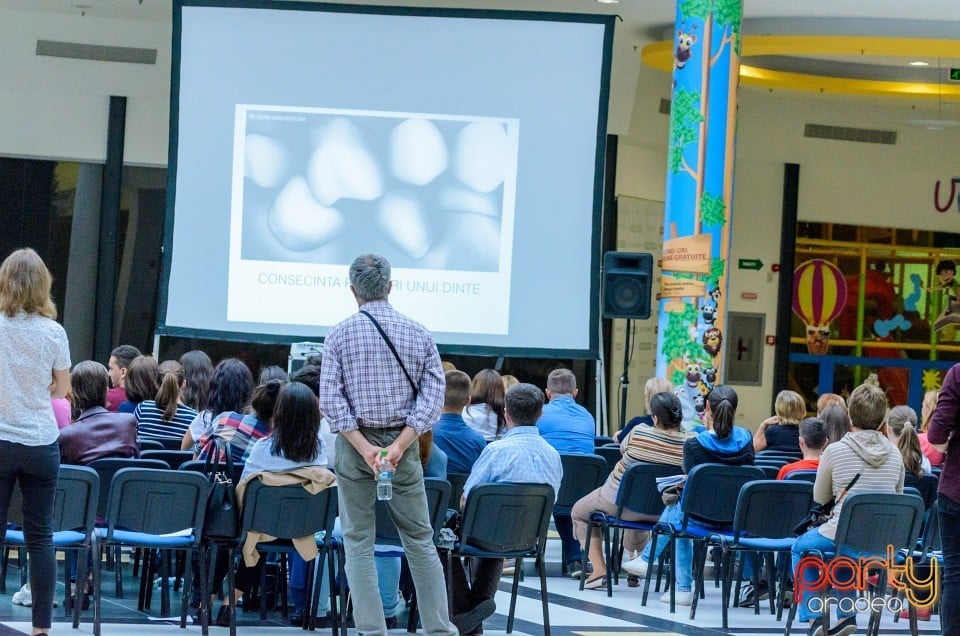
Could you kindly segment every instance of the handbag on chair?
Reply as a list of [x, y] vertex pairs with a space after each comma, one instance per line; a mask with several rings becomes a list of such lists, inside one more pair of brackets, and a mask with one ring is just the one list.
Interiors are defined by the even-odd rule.
[[[235, 539], [239, 533], [239, 509], [235, 485], [232, 476], [234, 471], [231, 448], [229, 442], [223, 442], [212, 435], [206, 446], [206, 458], [203, 471], [207, 478], [210, 486], [202, 535], [210, 539]], [[219, 459], [221, 455], [225, 457], [226, 471], [220, 470]]]

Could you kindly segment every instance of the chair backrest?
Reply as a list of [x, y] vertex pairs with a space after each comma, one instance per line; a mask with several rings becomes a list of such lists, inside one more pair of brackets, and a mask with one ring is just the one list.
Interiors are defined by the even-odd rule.
[[764, 458], [756, 457], [755, 460], [754, 465], [767, 465], [779, 467], [787, 464], [792, 463], [793, 459], [781, 458]]
[[594, 448], [594, 453], [604, 458], [608, 466], [608, 473], [613, 470], [622, 457], [620, 450], [620, 446], [615, 444], [610, 444]]
[[802, 458], [802, 452], [799, 448], [795, 451], [790, 451], [764, 450], [757, 453], [756, 452], [755, 459], [770, 458], [784, 458], [792, 461]]
[[850, 548], [859, 553], [885, 555], [888, 546], [893, 546], [896, 551], [902, 548], [913, 548], [919, 535], [925, 509], [922, 499], [911, 494], [875, 493], [866, 492], [848, 495], [843, 502], [836, 533], [836, 542], [838, 547], [843, 546]]
[[639, 462], [630, 466], [621, 478], [615, 502], [618, 507], [639, 514], [658, 516], [662, 513], [664, 506], [656, 481], [657, 477], [668, 477], [683, 474], [680, 466]]
[[494, 553], [524, 553], [545, 549], [555, 496], [552, 486], [544, 484], [512, 483], [494, 483], [475, 486], [469, 494], [463, 514], [461, 529], [461, 541], [469, 546]]
[[[96, 471], [88, 467], [71, 465], [60, 465], [54, 498], [53, 531], [76, 530], [89, 534], [95, 524], [100, 486], [100, 481]], [[22, 503], [22, 492], [18, 483], [12, 491], [8, 511], [7, 522], [23, 526]]]
[[919, 477], [911, 473], [906, 473], [904, 479], [904, 487], [909, 487], [916, 488], [924, 502], [927, 509], [930, 509], [937, 497], [939, 478], [937, 475], [929, 474], [925, 474]]
[[813, 486], [809, 482], [797, 480], [764, 480], [748, 482], [741, 487], [734, 517], [733, 528], [736, 535], [744, 534], [755, 537], [778, 539], [794, 536], [793, 529], [808, 514], [813, 502]]
[[201, 474], [190, 472], [148, 468], [123, 468], [113, 476], [107, 508], [107, 515], [110, 535], [117, 528], [150, 534], [169, 534], [191, 528], [198, 542], [207, 504], [208, 486], [206, 478]]
[[780, 467], [775, 465], [760, 464], [756, 464], [756, 467], [760, 468], [764, 473], [766, 479], [771, 480], [776, 480], [779, 473]]
[[[184, 470], [203, 473], [205, 466], [205, 460], [192, 460], [183, 463], [179, 466], [178, 470]], [[232, 480], [234, 484], [239, 484], [245, 465], [243, 462], [235, 462], [233, 466]], [[219, 463], [215, 465], [216, 471], [222, 473], [227, 470], [227, 463]]]
[[923, 528], [922, 535], [922, 550], [924, 558], [928, 558], [931, 552], [938, 552], [942, 550], [942, 545], [939, 527], [938, 502], [936, 499], [927, 513], [926, 523]]
[[156, 437], [150, 439], [161, 444], [163, 450], [180, 451], [182, 447], [182, 438], [172, 437]]
[[607, 436], [595, 435], [594, 438], [594, 447], [598, 447], [610, 444], [616, 443], [612, 437]]
[[729, 466], [722, 464], [702, 464], [693, 468], [688, 475], [680, 502], [685, 521], [689, 519], [716, 526], [728, 526], [732, 525], [740, 490], [749, 481], [764, 480], [766, 476], [761, 468], [754, 466]]
[[609, 471], [605, 459], [595, 454], [588, 455], [580, 454], [560, 454], [563, 476], [554, 507], [554, 514], [569, 514], [574, 504], [583, 497], [602, 485]]
[[177, 470], [184, 463], [194, 460], [194, 456], [192, 451], [188, 451], [154, 450], [141, 450], [141, 459], [155, 459], [166, 462], [172, 470]]
[[331, 486], [316, 494], [311, 494], [300, 485], [268, 486], [258, 479], [251, 479], [246, 487], [242, 511], [241, 534], [241, 542], [249, 531], [265, 533], [280, 539], [293, 539], [315, 534], [320, 531], [325, 531], [327, 537], [331, 537], [338, 509], [337, 490], [335, 486]]
[[138, 440], [141, 452], [151, 450], [164, 450], [164, 447], [162, 443], [154, 439], [140, 439]]
[[[434, 530], [434, 541], [438, 540], [440, 531], [445, 520], [445, 514], [450, 497], [451, 487], [448, 481], [435, 478], [424, 478], [424, 484], [431, 526]], [[378, 500], [375, 505], [376, 521], [376, 543], [397, 546], [401, 545], [400, 535], [389, 513], [385, 502]]]
[[813, 470], [798, 470], [788, 473], [784, 478], [785, 480], [792, 481], [805, 481], [811, 483], [815, 483], [817, 473]]
[[100, 481], [100, 487], [97, 514], [102, 517], [106, 517], [111, 486], [115, 474], [122, 469], [129, 468], [167, 470], [171, 467], [164, 461], [153, 459], [111, 458], [94, 460], [88, 466], [98, 474]]
[[448, 472], [447, 476], [447, 480], [451, 487], [450, 497], [448, 505], [448, 508], [460, 511], [461, 508], [460, 503], [463, 493], [464, 487], [469, 475], [465, 473], [452, 473]]

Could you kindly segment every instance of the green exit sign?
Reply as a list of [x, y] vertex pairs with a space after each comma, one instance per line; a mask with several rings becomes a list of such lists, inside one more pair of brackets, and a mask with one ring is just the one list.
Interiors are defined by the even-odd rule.
[[960, 68], [949, 68], [949, 79], [952, 81], [956, 81], [960, 82]]

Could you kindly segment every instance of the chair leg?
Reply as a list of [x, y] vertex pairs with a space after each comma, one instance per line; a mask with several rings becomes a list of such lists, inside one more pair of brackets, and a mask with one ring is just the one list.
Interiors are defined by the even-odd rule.
[[734, 565], [736, 553], [729, 551], [723, 550], [721, 554], [720, 564], [720, 568], [722, 591], [721, 603], [722, 615], [722, 627], [725, 631], [728, 627], [728, 620]]
[[234, 549], [233, 545], [227, 545], [227, 574], [228, 586], [227, 594], [229, 627], [229, 636], [236, 636], [236, 598], [234, 593], [235, 587]]
[[651, 546], [650, 555], [652, 556], [648, 562], [644, 586], [642, 594], [641, 606], [645, 607], [647, 603], [653, 568], [653, 562], [655, 558], [659, 534], [658, 532], [653, 531], [650, 538]]
[[791, 557], [790, 553], [784, 553], [781, 565], [779, 569], [779, 583], [777, 587], [777, 608], [776, 620], [781, 622], [785, 601], [785, 596], [787, 588], [788, 573], [791, 562]]
[[775, 600], [774, 596], [776, 592], [774, 561], [774, 553], [770, 552], [765, 555], [767, 566], [768, 595], [770, 615], [775, 615]]
[[122, 571], [121, 556], [121, 550], [120, 546], [116, 546], [113, 551], [114, 555], [114, 567], [116, 591], [116, 598], [123, 599]]
[[[170, 563], [170, 550], [165, 550], [160, 552], [161, 566], [161, 598], [160, 615], [166, 617], [170, 615], [170, 592], [169, 585]], [[119, 568], [119, 560], [118, 562], [118, 570]]]
[[266, 585], [266, 553], [260, 553], [259, 588], [259, 593], [260, 597], [259, 601], [260, 605], [260, 619], [262, 622], [267, 620]]
[[2, 550], [2, 554], [0, 554], [0, 594], [7, 594], [6, 579], [8, 569], [9, 553], [9, 549], [7, 546], [3, 546]]
[[200, 598], [198, 613], [201, 629], [201, 636], [208, 636], [209, 632], [210, 609], [210, 595], [209, 573], [208, 568], [213, 548], [211, 544], [201, 543], [199, 547], [198, 558], [198, 562]]
[[[74, 602], [73, 615], [73, 628], [78, 630], [80, 621], [80, 611], [82, 603], [82, 594], [86, 594], [87, 578], [87, 570], [89, 547], [85, 546], [82, 549], [78, 550], [77, 563], [76, 583], [73, 589]], [[68, 588], [70, 578], [68, 572], [65, 579]]]
[[515, 614], [515, 608], [518, 594], [519, 582], [519, 571], [522, 565], [523, 559], [522, 557], [517, 557], [511, 594], [511, 598], [507, 624], [506, 633], [512, 633]]
[[543, 551], [541, 550], [537, 557], [537, 561], [540, 565], [540, 580], [541, 596], [543, 616], [543, 629], [544, 636], [550, 636], [549, 609], [549, 604], [547, 586], [545, 565], [543, 557]]
[[693, 555], [693, 571], [694, 583], [690, 613], [690, 620], [695, 619], [699, 600], [705, 597], [704, 571], [708, 550], [707, 546], [705, 542], [695, 542], [695, 547]]
[[[615, 525], [613, 531], [613, 536], [610, 545], [610, 557], [608, 567], [608, 573], [612, 573], [612, 584], [619, 585], [619, 561], [616, 557], [618, 551], [621, 544], [621, 530], [619, 525]], [[608, 596], [612, 596], [612, 587], [608, 587]]]
[[[605, 576], [605, 580], [607, 589], [607, 596], [612, 597], [612, 580], [613, 575], [612, 571], [614, 566], [613, 562], [612, 545], [610, 536], [607, 534], [603, 536], [604, 554], [607, 567], [607, 571]], [[616, 534], [616, 526], [614, 529], [614, 534]]]
[[102, 550], [98, 536], [95, 532], [92, 538], [92, 551], [94, 560], [93, 567], [93, 586], [94, 596], [93, 600], [94, 608], [93, 630], [94, 636], [101, 636], [101, 570], [103, 557]]
[[181, 621], [180, 625], [182, 629], [186, 629], [186, 621], [191, 594], [192, 578], [192, 556], [193, 548], [184, 551], [183, 560], [184, 566], [183, 583], [181, 590]]

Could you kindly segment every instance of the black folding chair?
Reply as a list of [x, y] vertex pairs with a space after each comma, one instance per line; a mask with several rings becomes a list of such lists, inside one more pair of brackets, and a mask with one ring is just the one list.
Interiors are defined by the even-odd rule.
[[138, 441], [140, 448], [141, 453], [148, 450], [157, 450], [161, 451], [165, 449], [162, 443], [154, 439], [139, 439]]
[[756, 467], [761, 469], [764, 473], [766, 479], [771, 480], [776, 480], [779, 473], [780, 468], [779, 466], [763, 464], [756, 464]]
[[906, 473], [904, 479], [904, 487], [916, 488], [924, 502], [925, 507], [929, 510], [933, 505], [937, 498], [937, 494], [939, 479], [938, 475], [930, 474], [925, 474], [919, 477], [911, 473]]
[[[191, 554], [199, 544], [207, 501], [208, 485], [203, 475], [182, 471], [135, 468], [124, 468], [115, 473], [110, 489], [107, 508], [107, 527], [94, 530], [94, 588], [99, 591], [101, 565], [103, 550], [126, 546], [148, 549], [183, 551], [186, 559], [185, 580], [181, 601], [181, 627], [185, 629], [192, 569], [190, 565]], [[100, 599], [98, 593], [94, 600], [94, 635], [100, 636]], [[166, 586], [162, 586], [161, 613], [165, 613], [169, 605]], [[164, 579], [168, 573], [163, 571]]]
[[594, 454], [601, 456], [607, 462], [607, 470], [604, 479], [615, 467], [622, 457], [619, 444], [608, 444], [608, 445], [594, 448]]
[[[602, 485], [610, 471], [606, 462], [603, 458], [593, 454], [560, 454], [563, 471], [563, 476], [553, 511], [554, 517], [561, 516], [569, 517], [576, 502]], [[567, 565], [570, 555], [563, 554], [561, 569], [563, 575], [567, 575]]]
[[787, 474], [784, 478], [784, 480], [791, 481], [805, 481], [812, 484], [815, 483], [817, 473], [813, 470], [799, 470], [797, 471], [793, 471]]
[[450, 499], [447, 507], [453, 510], [460, 511], [461, 507], [460, 503], [463, 493], [464, 487], [469, 475], [464, 473], [447, 473], [447, 480], [451, 486]]
[[614, 439], [610, 436], [594, 435], [594, 447], [598, 447], [602, 446], [616, 443]]
[[[550, 636], [548, 596], [544, 555], [555, 495], [552, 487], [544, 484], [497, 483], [479, 485], [471, 490], [464, 508], [460, 539], [447, 558], [516, 558], [506, 632], [512, 634], [519, 583], [519, 575], [525, 558], [535, 558], [540, 578], [540, 595], [542, 603], [544, 636]], [[447, 564], [448, 588], [452, 568]]]
[[[896, 550], [905, 548], [910, 549], [916, 544], [924, 514], [924, 505], [921, 498], [913, 495], [888, 493], [855, 493], [847, 496], [843, 501], [835, 537], [835, 550], [831, 553], [818, 553], [814, 555], [826, 562], [838, 555], [856, 559], [873, 556], [885, 556], [890, 545]], [[879, 633], [881, 612], [872, 612], [866, 631], [867, 635]], [[878, 583], [872, 588], [875, 593], [882, 594], [886, 586], [886, 568], [878, 567]], [[789, 636], [799, 602], [793, 602], [791, 607], [784, 635]], [[832, 604], [823, 602], [823, 631], [829, 629], [829, 615]], [[915, 608], [911, 605], [909, 609], [911, 633], [915, 636], [917, 632]], [[813, 553], [805, 552], [801, 557], [809, 556]]]
[[[53, 545], [56, 550], [68, 551], [72, 550], [78, 552], [77, 584], [74, 590], [73, 628], [79, 628], [81, 603], [78, 597], [85, 588], [89, 552], [92, 544], [91, 536], [96, 518], [97, 501], [99, 493], [99, 479], [95, 471], [84, 466], [60, 465], [54, 498], [53, 531]], [[13, 489], [7, 522], [23, 527], [21, 502], [14, 500], [23, 497], [19, 486]], [[3, 547], [26, 548], [26, 543], [23, 530], [7, 529]], [[67, 597], [71, 595], [71, 586], [68, 560], [64, 559], [64, 578]], [[6, 578], [6, 557], [0, 575]], [[95, 586], [93, 592], [97, 596], [99, 592]]]
[[192, 451], [150, 450], [141, 450], [141, 460], [154, 459], [166, 462], [172, 470], [178, 470], [182, 464], [195, 459]]
[[[255, 532], [277, 537], [274, 541], [259, 543], [256, 548], [260, 553], [277, 552], [291, 554], [296, 550], [291, 540], [323, 533], [322, 538], [316, 538], [321, 558], [327, 559], [330, 588], [331, 613], [334, 618], [331, 625], [331, 633], [335, 636], [341, 624], [340, 617], [342, 610], [337, 608], [336, 577], [334, 555], [338, 547], [332, 536], [338, 509], [337, 489], [333, 485], [316, 494], [311, 494], [300, 485], [268, 486], [258, 479], [251, 479], [247, 484], [244, 498], [239, 545], [243, 545], [249, 532]], [[307, 567], [307, 573], [305, 608], [311, 608], [310, 616], [305, 617], [304, 628], [313, 628], [314, 602], [313, 568]], [[236, 636], [235, 602], [232, 592], [228, 596], [229, 600], [230, 634]], [[234, 567], [228, 569], [228, 590], [235, 589]], [[266, 621], [266, 603], [260, 602], [260, 619]], [[264, 590], [266, 571], [263, 567], [260, 572], [261, 594]], [[234, 546], [228, 546], [228, 564], [233, 562]], [[342, 554], [339, 563], [343, 563]]]
[[[389, 510], [385, 502], [377, 500], [375, 508], [376, 516], [376, 535], [375, 544], [384, 547], [390, 546], [387, 550], [375, 550], [375, 556], [392, 557], [405, 557], [400, 534], [390, 515]], [[444, 524], [448, 501], [450, 500], [451, 486], [446, 480], [434, 478], [425, 478], [424, 482], [430, 522], [434, 532], [434, 543], [438, 544], [440, 532]], [[417, 608], [416, 593], [411, 598], [408, 617], [407, 632], [416, 633], [419, 617]]]
[[[608, 597], [612, 596], [612, 584], [617, 581], [620, 565], [615, 556], [620, 554], [620, 530], [651, 531], [658, 522], [630, 521], [623, 518], [624, 511], [655, 518], [660, 516], [665, 507], [656, 482], [657, 478], [674, 476], [683, 473], [680, 466], [639, 462], [630, 466], [621, 478], [616, 497], [617, 512], [612, 516], [599, 511], [592, 512], [590, 518], [591, 530], [587, 535], [585, 548], [588, 554], [592, 540], [592, 528], [599, 527], [604, 545], [604, 552], [607, 565], [606, 584]], [[580, 589], [584, 588], [586, 573], [585, 569], [581, 572]], [[612, 542], [610, 536], [611, 528], [614, 532]]]
[[[767, 578], [770, 584], [770, 612], [774, 613], [774, 592], [778, 591], [774, 583], [774, 554], [781, 554], [789, 558], [795, 539], [793, 530], [809, 511], [813, 502], [812, 483], [798, 480], [753, 481], [743, 485], [740, 491], [731, 532], [712, 534], [706, 538], [706, 547], [717, 546], [721, 549], [722, 607], [722, 628], [728, 629], [728, 609], [733, 578], [735, 556], [739, 554], [752, 553], [758, 556], [753, 578], [754, 590], [758, 589], [761, 558], [767, 562]], [[704, 584], [702, 568], [698, 568], [691, 610], [691, 619], [695, 618], [697, 603]], [[779, 589], [781, 595], [786, 583], [788, 568], [782, 568]], [[754, 613], [759, 615], [759, 594], [754, 594]], [[782, 611], [782, 602], [780, 606], [779, 621]]]

